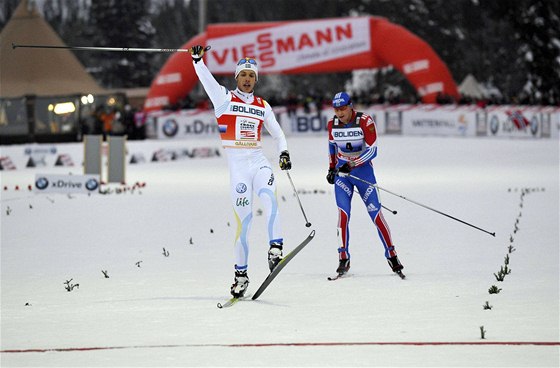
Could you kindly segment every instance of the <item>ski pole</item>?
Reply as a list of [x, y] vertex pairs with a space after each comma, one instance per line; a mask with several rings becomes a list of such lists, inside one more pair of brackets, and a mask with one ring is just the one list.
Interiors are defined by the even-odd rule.
[[[12, 43], [12, 49], [21, 48], [30, 48], [53, 49], [65, 49], [77, 51], [107, 51], [130, 52], [140, 52], [163, 53], [190, 52], [190, 49], [186, 49], [160, 48], [142, 48], [120, 47], [107, 47], [85, 46], [63, 46], [41, 45], [28, 45], [16, 44]], [[210, 50], [211, 46], [206, 46], [204, 49], [205, 52]]]
[[381, 187], [379, 185], [371, 183], [367, 181], [350, 174], [339, 173], [339, 175], [346, 176], [370, 185], [372, 187], [377, 188], [400, 198], [430, 210], [447, 217], [486, 233], [495, 237], [495, 232], [490, 232], [481, 228], [464, 221], [452, 216], [415, 201]]
[[298, 202], [303, 215], [306, 222], [305, 226], [310, 228], [311, 224], [308, 220], [305, 213], [298, 194], [293, 182], [289, 173], [289, 171], [286, 171], [286, 173], [288, 177]]
[[397, 214], [397, 211], [396, 210], [392, 210], [383, 205], [381, 205], [382, 207], [383, 208], [395, 215]]
[[[396, 210], [392, 210], [383, 205], [381, 205], [382, 207], [383, 208], [388, 211], [395, 215], [397, 214], [397, 211]], [[360, 195], [360, 193], [355, 189], [354, 191], [358, 194]]]

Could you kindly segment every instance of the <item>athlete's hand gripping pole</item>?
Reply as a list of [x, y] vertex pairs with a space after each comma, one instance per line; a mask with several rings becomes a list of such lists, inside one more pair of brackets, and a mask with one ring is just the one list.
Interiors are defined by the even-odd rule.
[[427, 206], [420, 203], [407, 198], [403, 196], [388, 190], [377, 185], [362, 179], [351, 174], [347, 174], [339, 173], [339, 175], [346, 176], [362, 182], [367, 184], [374, 188], [381, 190], [417, 205], [430, 210], [447, 217], [479, 230], [495, 237], [495, 232], [490, 232], [467, 222]]
[[289, 153], [286, 149], [285, 151], [282, 151], [279, 157], [279, 165], [282, 171], [283, 170], [290, 170], [292, 166]]
[[209, 46], [204, 47], [200, 45], [195, 45], [189, 49], [191, 54], [191, 56], [194, 62], [197, 63], [201, 60], [203, 56], [206, 51], [210, 50], [211, 47]]

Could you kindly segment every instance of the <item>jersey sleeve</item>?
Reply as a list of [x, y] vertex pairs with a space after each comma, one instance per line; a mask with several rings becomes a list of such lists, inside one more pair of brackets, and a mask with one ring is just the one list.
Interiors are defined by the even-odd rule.
[[276, 141], [278, 152], [279, 153], [283, 151], [288, 150], [286, 138], [284, 133], [279, 123], [276, 118], [274, 113], [271, 107], [266, 100], [264, 101], [265, 109], [264, 122], [264, 126], [274, 139]]
[[329, 168], [335, 168], [337, 160], [336, 161], [337, 146], [332, 135], [332, 131], [333, 121], [332, 119], [327, 123], [327, 127], [329, 139]]
[[376, 129], [375, 122], [369, 115], [363, 114], [360, 119], [360, 126], [364, 134], [364, 139], [365, 149], [353, 162], [353, 166], [358, 166], [370, 161], [377, 156], [377, 151], [377, 133]]
[[197, 63], [193, 63], [194, 69], [204, 89], [211, 101], [214, 107], [216, 117], [220, 117], [226, 110], [228, 105], [231, 100], [231, 92], [223, 86], [218, 83], [202, 60]]

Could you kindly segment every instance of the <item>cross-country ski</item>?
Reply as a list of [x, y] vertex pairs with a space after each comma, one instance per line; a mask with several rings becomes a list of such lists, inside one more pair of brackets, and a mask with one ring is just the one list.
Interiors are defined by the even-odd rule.
[[312, 230], [308, 237], [281, 260], [263, 282], [251, 299], [255, 300], [261, 295], [280, 272], [307, 244], [312, 240], [315, 235], [315, 230]]
[[217, 303], [217, 307], [221, 309], [230, 307], [234, 305], [238, 302], [243, 300], [247, 300], [250, 299], [251, 295], [252, 294], [247, 294], [241, 297], [233, 297], [229, 299], [223, 303]]

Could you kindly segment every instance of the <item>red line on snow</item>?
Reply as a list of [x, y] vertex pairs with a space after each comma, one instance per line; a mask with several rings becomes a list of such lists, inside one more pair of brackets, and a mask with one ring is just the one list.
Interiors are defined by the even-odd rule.
[[0, 350], [0, 353], [34, 353], [57, 352], [74, 352], [104, 350], [137, 349], [170, 348], [199, 347], [230, 347], [234, 348], [255, 347], [304, 347], [327, 346], [430, 346], [467, 346], [471, 345], [488, 346], [560, 346], [560, 342], [524, 341], [485, 341], [463, 342], [450, 342], [442, 341], [440, 342], [310, 342], [288, 343], [252, 343], [230, 344], [192, 344], [170, 345], [143, 345], [121, 346], [91, 347], [50, 348], [22, 349], [14, 349]]

